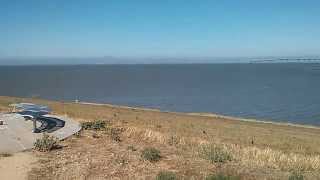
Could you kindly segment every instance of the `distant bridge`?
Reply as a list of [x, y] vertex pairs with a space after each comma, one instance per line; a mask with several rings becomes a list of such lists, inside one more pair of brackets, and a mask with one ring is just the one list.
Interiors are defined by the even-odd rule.
[[280, 58], [276, 59], [261, 59], [251, 60], [250, 63], [271, 63], [288, 62], [294, 62], [298, 63], [296, 62], [305, 63], [320, 63], [320, 58]]

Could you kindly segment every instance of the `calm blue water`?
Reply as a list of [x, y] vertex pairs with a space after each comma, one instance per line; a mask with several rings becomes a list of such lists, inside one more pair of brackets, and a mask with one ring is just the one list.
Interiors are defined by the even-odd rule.
[[28, 97], [34, 96], [44, 98], [58, 100], [75, 100], [104, 103], [154, 108], [169, 111], [194, 112], [210, 112], [233, 116], [240, 117], [307, 124], [320, 125], [320, 64], [304, 64], [292, 63], [290, 64], [207, 64], [173, 65], [94, 65], [62, 66], [0, 66], [0, 95]]

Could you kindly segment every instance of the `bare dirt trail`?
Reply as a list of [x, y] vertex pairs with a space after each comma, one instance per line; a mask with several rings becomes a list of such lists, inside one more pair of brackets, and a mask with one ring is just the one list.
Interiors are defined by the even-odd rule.
[[0, 157], [0, 179], [7, 180], [22, 180], [27, 179], [28, 175], [28, 173], [32, 168], [37, 160], [35, 156], [30, 152], [25, 152], [21, 153], [16, 153], [9, 157]]

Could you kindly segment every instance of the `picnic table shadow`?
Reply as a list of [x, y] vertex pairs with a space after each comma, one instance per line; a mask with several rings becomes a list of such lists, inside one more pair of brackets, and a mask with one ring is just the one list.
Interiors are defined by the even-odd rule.
[[65, 125], [65, 121], [62, 120], [57, 118], [51, 117], [39, 116], [41, 117], [37, 117], [36, 120], [37, 121], [41, 123], [41, 126], [36, 129], [35, 133], [42, 133], [46, 132], [49, 133], [53, 132], [59, 129], [64, 127]]

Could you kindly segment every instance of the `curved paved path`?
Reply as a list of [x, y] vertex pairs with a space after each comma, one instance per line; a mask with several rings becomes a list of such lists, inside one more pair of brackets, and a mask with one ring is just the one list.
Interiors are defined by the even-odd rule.
[[[18, 152], [30, 149], [32, 149], [33, 145], [37, 138], [40, 138], [42, 135], [42, 133], [32, 133], [33, 124], [31, 120], [26, 121], [21, 115], [17, 114], [0, 114], [0, 121], [4, 121], [4, 125], [0, 125], [0, 153], [6, 152], [11, 153]], [[80, 123], [77, 122], [67, 117], [49, 115], [47, 115], [40, 119], [43, 119], [37, 122], [37, 127], [39, 127], [42, 132], [46, 132], [50, 135], [57, 137], [60, 140], [64, 139], [78, 132], [81, 128]]]

